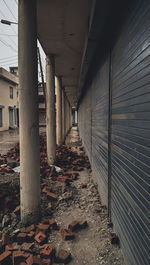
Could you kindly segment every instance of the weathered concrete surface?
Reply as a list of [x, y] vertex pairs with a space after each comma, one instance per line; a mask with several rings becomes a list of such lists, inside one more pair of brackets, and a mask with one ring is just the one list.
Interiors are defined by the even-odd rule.
[[46, 97], [46, 120], [46, 124], [47, 144], [47, 156], [49, 165], [55, 164], [54, 163], [56, 155], [56, 119], [55, 100], [55, 59], [53, 55], [49, 55], [46, 59], [46, 78], [47, 82]]
[[38, 106], [38, 77], [37, 54], [37, 25], [36, 21], [37, 17], [36, 8], [36, 1], [34, 0], [29, 1], [23, 0], [19, 2], [19, 21], [18, 28], [19, 50], [19, 98], [20, 136], [20, 186], [21, 208], [21, 217], [23, 222], [27, 222], [32, 219], [35, 220], [38, 218], [40, 210], [39, 208], [40, 200], [40, 159], [39, 136], [39, 129]]

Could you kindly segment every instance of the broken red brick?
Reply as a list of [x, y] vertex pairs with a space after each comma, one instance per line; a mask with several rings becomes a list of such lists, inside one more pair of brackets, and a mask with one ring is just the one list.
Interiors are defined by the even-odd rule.
[[27, 227], [26, 228], [26, 232], [28, 233], [35, 230], [35, 225], [33, 224]]
[[2, 265], [6, 265], [10, 264], [11, 265], [12, 264], [11, 259], [11, 252], [10, 251], [7, 251], [3, 252], [0, 256], [0, 264]]
[[35, 236], [35, 232], [33, 231], [31, 231], [31, 232], [27, 234], [27, 240], [28, 242], [32, 242], [33, 241]]
[[25, 241], [26, 243], [27, 235], [26, 233], [18, 233], [17, 238], [16, 236], [16, 241], [20, 244], [24, 243]]
[[80, 227], [80, 225], [78, 221], [76, 220], [72, 221], [68, 226], [68, 230], [69, 229], [74, 232], [75, 231], [79, 229]]
[[45, 242], [46, 240], [46, 236], [43, 232], [39, 232], [35, 237], [35, 240], [38, 241], [36, 242], [40, 244]]
[[46, 184], [48, 183], [44, 182], [40, 184], [41, 188], [45, 188], [44, 187], [48, 185]]
[[53, 200], [57, 200], [58, 198], [57, 194], [55, 194], [51, 192], [47, 191], [49, 192], [46, 193], [48, 198]]
[[55, 248], [51, 245], [46, 244], [43, 246], [45, 247], [40, 250], [40, 254], [41, 258], [53, 258], [55, 255]]
[[66, 264], [70, 262], [71, 258], [71, 253], [63, 249], [60, 249], [58, 252], [58, 254], [56, 258], [56, 262], [58, 263], [62, 263]]
[[10, 236], [7, 234], [3, 234], [1, 239], [2, 241], [2, 246], [9, 245], [10, 243]]
[[50, 228], [56, 229], [57, 231], [58, 227], [57, 224], [55, 220], [56, 219], [49, 219]]
[[25, 253], [22, 251], [14, 251], [13, 254], [13, 264], [15, 264], [15, 265], [22, 262], [25, 262], [26, 260], [29, 256], [29, 254]]
[[15, 251], [17, 247], [17, 244], [15, 243], [7, 245], [6, 244], [5, 251]]
[[20, 214], [20, 205], [16, 207], [14, 211], [15, 214], [18, 215]]
[[61, 234], [63, 239], [66, 240], [71, 240], [75, 238], [75, 237], [71, 230], [69, 229], [61, 229]]
[[37, 226], [37, 230], [40, 231], [44, 231], [45, 233], [49, 230], [50, 226], [49, 224], [40, 224]]
[[42, 190], [42, 192], [47, 194], [47, 192], [49, 192], [53, 189], [49, 186], [45, 186]]
[[43, 264], [40, 258], [36, 256], [31, 255], [27, 258], [26, 263], [26, 264], [31, 265], [36, 265], [34, 264], [39, 265], [43, 265]]
[[110, 240], [111, 244], [119, 244], [119, 240], [118, 236], [114, 233], [110, 233]]

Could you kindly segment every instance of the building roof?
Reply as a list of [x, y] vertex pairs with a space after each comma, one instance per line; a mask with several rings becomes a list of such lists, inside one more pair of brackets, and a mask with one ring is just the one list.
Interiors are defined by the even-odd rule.
[[6, 70], [4, 68], [0, 67], [0, 79], [2, 79], [12, 84], [17, 85], [19, 82], [18, 77], [17, 77]]

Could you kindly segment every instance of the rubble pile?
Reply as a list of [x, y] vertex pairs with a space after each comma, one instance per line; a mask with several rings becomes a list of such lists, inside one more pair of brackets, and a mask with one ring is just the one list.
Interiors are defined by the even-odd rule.
[[[35, 264], [48, 265], [52, 264], [53, 262], [58, 263], [68, 264], [71, 259], [71, 253], [68, 251], [61, 248], [57, 250], [55, 248], [52, 244], [49, 243], [50, 239], [50, 235], [52, 230], [59, 230], [59, 229], [54, 219], [44, 219], [37, 225], [33, 224], [29, 226], [14, 230], [11, 234], [7, 233], [3, 233], [1, 240], [1, 245], [0, 264], [5, 265], [9, 264], [9, 265], [13, 264], [17, 265], [26, 264], [31, 265]], [[87, 227], [87, 222], [84, 222], [84, 224], [80, 224], [79, 222], [75, 220], [68, 226], [68, 230], [70, 234], [74, 235], [72, 231], [76, 232], [80, 229], [83, 229]], [[74, 236], [68, 238], [63, 236], [63, 240], [70, 240], [74, 239]], [[61, 234], [63, 234], [63, 231], [67, 231], [65, 229], [61, 229]]]
[[[64, 200], [68, 200], [73, 197], [72, 192], [66, 189], [71, 187], [71, 183], [77, 179], [79, 174], [78, 171], [82, 171], [85, 168], [90, 169], [90, 163], [84, 153], [80, 155], [76, 152], [72, 152], [71, 149], [65, 146], [57, 147], [56, 154], [56, 166], [49, 166], [47, 162], [46, 145], [46, 136], [42, 135], [40, 138], [40, 175], [41, 197], [41, 219], [39, 223], [35, 224], [30, 224], [26, 227], [20, 222], [20, 207], [19, 203], [20, 199], [19, 180], [19, 172], [18, 175], [18, 180], [14, 186], [13, 180], [12, 182], [0, 184], [0, 264], [4, 265], [7, 264], [11, 265], [26, 264], [32, 265], [33, 264], [41, 264], [46, 265], [54, 263], [52, 262], [66, 264], [70, 262], [71, 258], [71, 253], [67, 250], [61, 248], [57, 250], [55, 248], [51, 243], [51, 234], [55, 231], [61, 234], [62, 240], [73, 240], [76, 232], [87, 227], [87, 222], [80, 223], [79, 221], [74, 221], [66, 228], [59, 227], [53, 217], [53, 212], [57, 210], [57, 205]], [[6, 154], [0, 156], [0, 175], [10, 174], [14, 172], [14, 168], [19, 165], [20, 156], [19, 153], [19, 143], [14, 148], [10, 149]], [[84, 184], [80, 185], [83, 189]]]

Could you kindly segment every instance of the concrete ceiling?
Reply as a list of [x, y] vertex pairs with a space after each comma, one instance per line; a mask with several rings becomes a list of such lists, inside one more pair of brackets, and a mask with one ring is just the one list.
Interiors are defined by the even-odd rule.
[[38, 34], [38, 38], [46, 54], [55, 54], [55, 70], [56, 76], [62, 76], [62, 83], [67, 95], [70, 102], [72, 106], [76, 106], [79, 94], [79, 81], [83, 54], [85, 42], [88, 34], [91, 8], [92, 0], [37, 0], [37, 12]]

